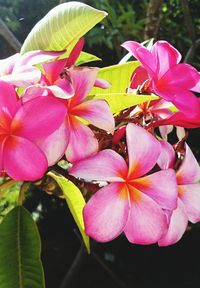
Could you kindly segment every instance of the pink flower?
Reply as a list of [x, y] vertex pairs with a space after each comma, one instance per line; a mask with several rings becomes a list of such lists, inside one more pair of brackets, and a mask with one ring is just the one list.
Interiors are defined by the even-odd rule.
[[47, 137], [57, 129], [59, 128], [66, 114], [66, 110], [63, 104], [52, 97], [39, 97], [22, 105], [21, 100], [18, 100], [16, 93], [12, 85], [2, 81], [0, 81], [0, 173], [5, 172], [12, 178], [16, 180], [29, 180], [33, 181], [42, 177], [46, 171], [48, 166], [47, 158], [44, 153], [36, 143], [41, 141]]
[[59, 98], [67, 99], [72, 97], [74, 95], [74, 91], [71, 82], [67, 69], [74, 65], [76, 61], [79, 56], [84, 44], [84, 40], [82, 37], [75, 46], [69, 56], [62, 59], [60, 59], [50, 62], [42, 64], [43, 73], [38, 85], [29, 87], [26, 92], [24, 100], [29, 100], [33, 98], [33, 94], [39, 96], [44, 95], [44, 96], [52, 92], [53, 95]]
[[[200, 167], [188, 145], [186, 145], [186, 150], [184, 160], [179, 168], [176, 173], [176, 177], [178, 185], [178, 204], [177, 208], [173, 211], [166, 211], [166, 214], [168, 214], [169, 226], [168, 230], [163, 235], [159, 241], [159, 245], [162, 246], [170, 245], [175, 243], [181, 238], [185, 231], [187, 227], [189, 221], [193, 223], [200, 221], [200, 183], [198, 183], [200, 180]], [[172, 147], [168, 142], [162, 141], [161, 144], [163, 148], [158, 161], [159, 166], [163, 169], [167, 169], [170, 167], [174, 167], [175, 159], [175, 153]]]
[[122, 44], [122, 47], [126, 48], [135, 58], [139, 60], [142, 66], [136, 69], [133, 74], [132, 79], [131, 88], [136, 88], [138, 84], [145, 86], [146, 91], [155, 93], [160, 96], [165, 100], [173, 103], [181, 112], [189, 114], [196, 113], [196, 108], [199, 99], [190, 91], [200, 92], [200, 75], [195, 68], [187, 64], [179, 64], [181, 57], [180, 53], [166, 41], [158, 41], [155, 43], [150, 51], [139, 43], [132, 41], [128, 41]]
[[67, 159], [71, 162], [78, 161], [95, 153], [98, 151], [98, 142], [94, 135], [92, 131], [85, 123], [89, 123], [99, 128], [112, 133], [114, 132], [114, 119], [112, 114], [107, 103], [103, 100], [87, 100], [86, 98], [91, 90], [95, 83], [98, 70], [97, 68], [82, 67], [78, 68], [74, 67], [68, 71], [73, 87], [75, 93], [73, 97], [67, 100], [63, 100], [67, 108], [68, 114], [65, 122], [67, 126], [67, 130], [69, 131], [69, 143], [65, 154]]
[[157, 242], [167, 228], [167, 219], [163, 209], [175, 210], [177, 203], [177, 186], [174, 170], [170, 169], [146, 175], [155, 165], [161, 152], [161, 144], [152, 135], [142, 128], [133, 124], [128, 124], [126, 134], [129, 164], [128, 166], [123, 158], [113, 150], [104, 150], [96, 154], [73, 165], [73, 167], [68, 172], [74, 176], [89, 180], [106, 181], [110, 183], [101, 189], [89, 200], [84, 209], [84, 219], [87, 234], [96, 240], [102, 242], [110, 241], [115, 238], [123, 232], [130, 242], [140, 244], [149, 244]]

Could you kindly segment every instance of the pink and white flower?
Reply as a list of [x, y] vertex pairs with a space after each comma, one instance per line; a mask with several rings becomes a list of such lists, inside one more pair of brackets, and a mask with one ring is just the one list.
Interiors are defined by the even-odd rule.
[[83, 212], [86, 230], [86, 233], [97, 241], [104, 242], [109, 241], [115, 238], [123, 232], [131, 243], [146, 244], [156, 243], [167, 229], [167, 219], [163, 209], [174, 210], [177, 205], [177, 187], [175, 173], [172, 168], [146, 175], [155, 166], [161, 151], [161, 145], [153, 136], [144, 129], [133, 124], [128, 124], [126, 132], [126, 137], [128, 153], [128, 165], [122, 157], [114, 151], [109, 149], [101, 151], [95, 155], [74, 164], [69, 171], [71, 175], [91, 181], [107, 181], [109, 184], [99, 190], [89, 201], [86, 205]]
[[[178, 170], [176, 172], [176, 178], [178, 185], [178, 204], [177, 208], [173, 211], [165, 211], [169, 216], [169, 227], [158, 242], [160, 246], [165, 246], [173, 244], [180, 240], [186, 229], [188, 225], [188, 221], [193, 223], [197, 223], [200, 219], [200, 169], [199, 165], [192, 152], [188, 145], [186, 143], [186, 150], [184, 159]], [[175, 161], [175, 154], [174, 150], [170, 144], [162, 140], [161, 144], [163, 149], [158, 161], [159, 166], [163, 169], [173, 168]]]

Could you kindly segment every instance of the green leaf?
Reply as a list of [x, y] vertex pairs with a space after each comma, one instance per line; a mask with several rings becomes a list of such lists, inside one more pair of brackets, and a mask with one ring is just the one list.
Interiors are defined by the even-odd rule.
[[48, 175], [54, 179], [57, 183], [63, 192], [65, 198], [71, 213], [75, 221], [82, 236], [84, 242], [87, 249], [88, 253], [90, 253], [90, 248], [89, 237], [85, 234], [85, 230], [82, 212], [85, 205], [85, 201], [83, 197], [81, 192], [75, 184], [67, 179], [61, 175], [56, 174], [52, 172], [49, 172]]
[[98, 72], [98, 77], [107, 80], [112, 86], [107, 89], [93, 88], [90, 94], [89, 98], [96, 99], [105, 99], [108, 103], [113, 113], [118, 113], [123, 110], [135, 105], [140, 104], [147, 101], [159, 99], [160, 98], [156, 96], [144, 95], [136, 95], [125, 93], [130, 84], [130, 79], [133, 72], [139, 65], [139, 61], [132, 61], [124, 64], [120, 64], [107, 67], [100, 69], [99, 74]]
[[31, 215], [26, 209], [21, 206], [17, 206], [7, 214], [0, 226], [0, 288], [44, 288], [45, 286], [44, 279], [44, 275], [42, 265], [40, 258], [41, 248], [40, 239], [36, 224], [33, 220]]
[[57, 51], [61, 51], [67, 48], [70, 52], [79, 39], [99, 22], [108, 14], [106, 12], [95, 9], [83, 3], [73, 1], [73, 2], [64, 3], [57, 6], [50, 10], [48, 14], [35, 25], [29, 34], [24, 43], [21, 49], [22, 54], [28, 51], [35, 50]]
[[85, 63], [96, 61], [101, 61], [102, 59], [96, 56], [89, 53], [84, 52], [82, 51], [79, 56], [76, 62], [77, 67], [79, 65], [81, 65]]

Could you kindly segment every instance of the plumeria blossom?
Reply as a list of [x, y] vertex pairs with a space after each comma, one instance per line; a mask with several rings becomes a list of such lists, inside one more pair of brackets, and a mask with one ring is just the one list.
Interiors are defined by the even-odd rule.
[[59, 101], [52, 97], [39, 97], [22, 105], [21, 99], [18, 100], [14, 87], [6, 82], [0, 81], [0, 174], [5, 173], [10, 177], [16, 180], [29, 180], [33, 181], [42, 177], [48, 168], [48, 162], [44, 153], [36, 143], [47, 137], [57, 129], [59, 128], [66, 114], [66, 110], [63, 104]]
[[[185, 156], [183, 161], [179, 168], [176, 172], [176, 178], [178, 185], [178, 204], [177, 208], [173, 211], [166, 211], [166, 214], [169, 215], [169, 227], [158, 242], [160, 246], [165, 246], [173, 244], [180, 240], [186, 229], [189, 221], [193, 223], [197, 223], [200, 219], [200, 169], [199, 165], [192, 152], [188, 145], [186, 144]], [[167, 142], [163, 141], [161, 143], [163, 149], [158, 160], [159, 166], [163, 169], [174, 168], [175, 160], [175, 152], [171, 145]]]
[[[165, 41], [157, 41], [152, 47], [150, 51], [139, 43], [132, 41], [128, 41], [122, 44], [122, 47], [126, 48], [136, 59], [140, 61], [141, 65], [140, 67], [136, 68], [132, 76], [132, 81], [141, 86], [141, 80], [142, 82], [142, 88], [149, 92], [152, 92], [163, 98], [163, 99], [172, 103], [182, 112], [186, 114], [197, 113], [196, 107], [198, 104], [198, 98], [190, 91], [200, 92], [199, 86], [200, 79], [200, 75], [196, 69], [190, 65], [184, 63], [180, 64], [181, 56], [179, 52], [171, 45]], [[131, 84], [131, 86], [135, 84]]]
[[126, 137], [128, 153], [128, 165], [122, 157], [114, 151], [109, 149], [103, 150], [95, 155], [74, 164], [69, 170], [70, 175], [92, 181], [105, 181], [110, 183], [99, 190], [89, 201], [86, 205], [83, 212], [85, 224], [86, 233], [97, 241], [104, 242], [109, 241], [115, 238], [123, 232], [130, 242], [140, 244], [149, 244], [157, 242], [167, 229], [167, 219], [163, 209], [174, 210], [177, 205], [177, 187], [174, 169], [168, 169], [145, 175], [155, 166], [161, 151], [161, 146], [158, 140], [143, 128], [133, 124], [127, 124]]
[[112, 114], [107, 103], [103, 100], [96, 99], [92, 100], [87, 100], [86, 98], [91, 90], [95, 83], [98, 70], [98, 68], [81, 67], [79, 68], [74, 67], [68, 71], [75, 93], [73, 97], [67, 100], [63, 100], [67, 108], [68, 113], [65, 122], [67, 126], [67, 130], [69, 131], [69, 141], [65, 155], [67, 159], [71, 162], [77, 161], [97, 152], [98, 150], [98, 142], [93, 133], [91, 129], [86, 125], [85, 121], [93, 125], [110, 133], [114, 133], [114, 119]]
[[73, 87], [71, 83], [71, 80], [68, 74], [67, 69], [74, 65], [80, 54], [82, 50], [84, 44], [84, 40], [82, 37], [77, 43], [68, 57], [61, 59], [42, 64], [43, 73], [39, 83], [35, 86], [30, 86], [27, 90], [25, 95], [24, 100], [29, 100], [33, 98], [33, 94], [36, 95], [48, 95], [50, 90], [53, 94], [53, 95], [59, 98], [67, 99], [73, 97], [74, 93]]

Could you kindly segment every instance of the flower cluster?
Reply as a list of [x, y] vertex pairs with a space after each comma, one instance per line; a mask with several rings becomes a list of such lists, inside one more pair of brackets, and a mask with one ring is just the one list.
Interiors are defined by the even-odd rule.
[[112, 240], [123, 232], [131, 243], [142, 244], [158, 243], [161, 247], [175, 243], [181, 238], [187, 227], [189, 221], [193, 223], [200, 221], [200, 168], [186, 141], [186, 136], [183, 128], [177, 127], [179, 141], [171, 145], [166, 138], [174, 125], [186, 128], [200, 127], [200, 99], [192, 92], [200, 92], [200, 75], [195, 68], [187, 64], [180, 64], [181, 54], [166, 41], [157, 41], [150, 50], [140, 44], [132, 41], [125, 42], [122, 46], [128, 50], [141, 64], [133, 72], [127, 92], [134, 97], [140, 97], [140, 94], [159, 96], [158, 100], [148, 101], [121, 111], [118, 115], [114, 116], [106, 100], [87, 97], [93, 87], [107, 88], [113, 84], [97, 78], [98, 67], [75, 66], [83, 46], [83, 40], [81, 38], [67, 58], [65, 52], [54, 52], [34, 51], [21, 55], [17, 54], [5, 60], [0, 60], [0, 174], [16, 180], [34, 181], [43, 177], [47, 171], [62, 158], [71, 163], [66, 175], [83, 182], [94, 184], [96, 188], [103, 184], [90, 199], [86, 205], [83, 212], [86, 233], [97, 241], [104, 242]]

